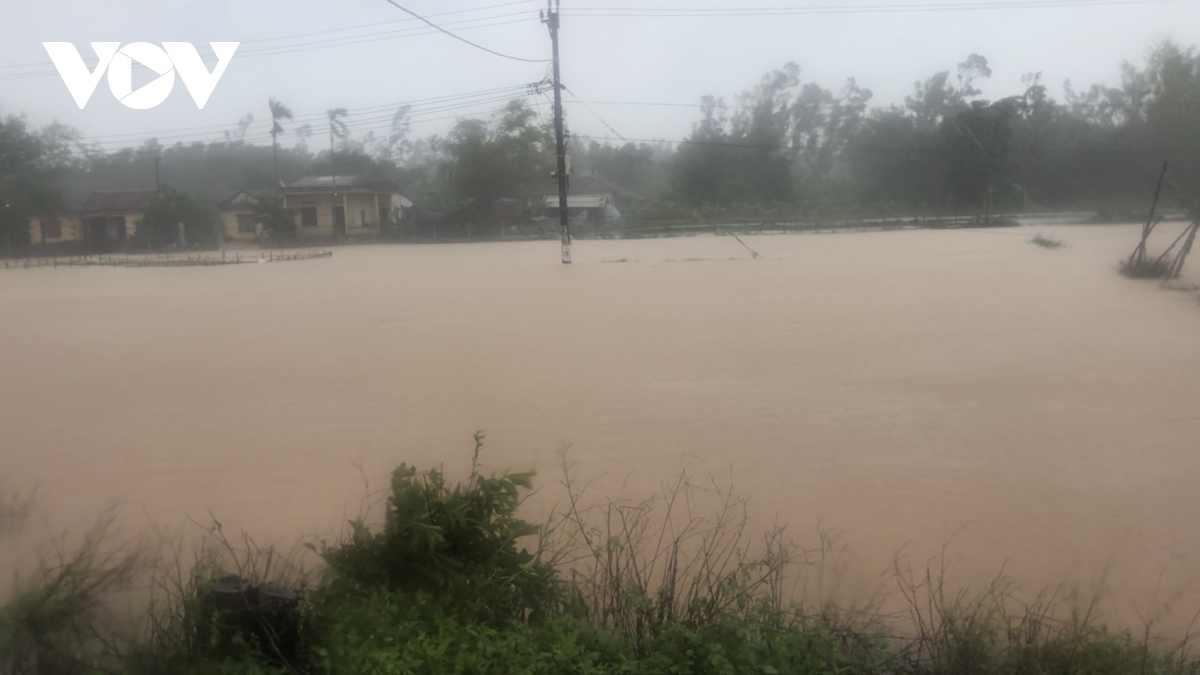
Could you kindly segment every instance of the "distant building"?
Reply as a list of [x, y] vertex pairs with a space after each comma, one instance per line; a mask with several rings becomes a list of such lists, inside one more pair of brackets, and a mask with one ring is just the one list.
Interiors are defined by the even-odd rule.
[[[600, 194], [570, 194], [567, 199], [568, 213], [572, 223], [599, 226], [608, 225], [620, 219], [621, 215], [614, 204], [612, 195]], [[556, 222], [559, 217], [560, 201], [558, 195], [545, 197], [544, 208], [545, 216]]]
[[155, 195], [156, 190], [131, 190], [107, 191], [95, 190], [80, 207], [60, 216], [35, 218], [30, 221], [30, 241], [34, 244], [60, 244], [72, 242], [86, 245], [90, 249], [104, 249], [123, 244], [138, 232], [146, 206]]
[[225, 241], [240, 241], [245, 242], [256, 241], [261, 233], [261, 228], [255, 220], [254, 209], [261, 200], [274, 197], [274, 192], [269, 190], [263, 191], [240, 190], [218, 205], [221, 231]]
[[[593, 171], [571, 177], [569, 182], [568, 213], [573, 223], [597, 226], [611, 225], [622, 217], [620, 209], [630, 207], [639, 199], [639, 195], [634, 191], [602, 178]], [[557, 193], [543, 197], [543, 214], [555, 222], [559, 217], [559, 198]]]
[[396, 184], [384, 181], [373, 181], [357, 176], [315, 176], [304, 178], [278, 191], [286, 207], [296, 211], [299, 236], [304, 237], [325, 236], [350, 237], [370, 235], [378, 232], [381, 222], [388, 220], [397, 221], [404, 217], [404, 211], [412, 207], [412, 203], [401, 195]]

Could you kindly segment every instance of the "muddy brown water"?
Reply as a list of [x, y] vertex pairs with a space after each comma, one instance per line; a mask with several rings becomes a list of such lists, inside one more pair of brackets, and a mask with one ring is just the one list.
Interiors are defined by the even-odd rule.
[[[1029, 590], [1061, 579], [1088, 589], [1103, 582], [1133, 621], [1168, 602], [1180, 617], [1200, 609], [1200, 529], [1200, 306], [1196, 294], [1123, 279], [1113, 270], [1136, 242], [1137, 226], [1041, 226], [1018, 229], [744, 237], [765, 259], [753, 260], [731, 237], [577, 242], [573, 266], [558, 264], [557, 242], [339, 248], [329, 260], [203, 268], [10, 270], [0, 273], [0, 484], [11, 490], [42, 486], [37, 509], [21, 537], [7, 536], [8, 564], [40, 533], [79, 528], [115, 498], [128, 528], [217, 518], [268, 541], [331, 533], [361, 505], [364, 476], [377, 488], [398, 462], [466, 471], [474, 429], [486, 429], [488, 468], [539, 469], [543, 491], [530, 510], [550, 508], [564, 444], [579, 476], [601, 479], [592, 490], [645, 493], [684, 469], [731, 478], [762, 520], [777, 516], [803, 541], [821, 525], [841, 532], [851, 581], [865, 589], [900, 550], [919, 562], [947, 548], [958, 579], [986, 579], [1003, 566]], [[1047, 251], [1027, 242], [1036, 232], [1063, 240], [1067, 248]]]

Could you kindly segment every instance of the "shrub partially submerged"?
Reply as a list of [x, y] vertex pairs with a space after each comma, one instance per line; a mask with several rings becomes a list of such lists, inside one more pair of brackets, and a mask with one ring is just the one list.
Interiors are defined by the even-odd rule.
[[1122, 260], [1120, 266], [1120, 273], [1128, 278], [1137, 279], [1165, 279], [1169, 273], [1171, 264], [1162, 257], [1153, 259], [1146, 257], [1140, 257], [1132, 261]]
[[1053, 250], [1064, 247], [1065, 245], [1062, 241], [1045, 237], [1039, 234], [1038, 234], [1028, 242], [1032, 244], [1044, 248]]

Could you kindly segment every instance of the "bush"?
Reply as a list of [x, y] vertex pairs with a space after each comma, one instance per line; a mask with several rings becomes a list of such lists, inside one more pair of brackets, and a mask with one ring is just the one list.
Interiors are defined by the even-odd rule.
[[1121, 261], [1119, 270], [1122, 275], [1134, 279], [1165, 279], [1170, 270], [1170, 263], [1162, 258], [1151, 259], [1147, 257], [1140, 257], [1133, 261], [1125, 260]]
[[473, 468], [466, 484], [449, 486], [438, 469], [421, 474], [414, 468], [403, 464], [393, 472], [383, 531], [373, 533], [362, 520], [351, 521], [352, 535], [347, 543], [323, 551], [334, 584], [362, 590], [381, 589], [430, 595], [467, 614], [497, 624], [517, 620], [538, 620], [552, 611], [559, 594], [555, 569], [525, 548], [518, 548], [517, 540], [537, 534], [539, 529], [515, 516], [523, 490], [531, 489], [532, 473], [485, 477], [479, 473], [479, 457], [484, 435], [477, 433]]
[[296, 238], [298, 229], [296, 223], [294, 210], [285, 207], [281, 199], [273, 198], [263, 198], [256, 203], [253, 212], [254, 220], [261, 228], [261, 235], [277, 243], [284, 243], [289, 242]]
[[1045, 237], [1039, 234], [1030, 240], [1029, 243], [1040, 247], [1053, 250], [1064, 247], [1065, 245], [1062, 241]]

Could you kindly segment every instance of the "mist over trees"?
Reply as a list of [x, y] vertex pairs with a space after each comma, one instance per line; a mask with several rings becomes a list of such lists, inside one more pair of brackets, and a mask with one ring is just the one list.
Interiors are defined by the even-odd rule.
[[[704, 96], [692, 132], [685, 139], [615, 143], [574, 135], [569, 142], [573, 176], [593, 172], [615, 184], [635, 188], [640, 202], [623, 210], [628, 220], [774, 213], [791, 217], [935, 214], [981, 216], [1000, 211], [1077, 208], [1116, 213], [1141, 206], [1163, 160], [1171, 162], [1171, 184], [1163, 199], [1178, 204], [1200, 188], [1200, 58], [1194, 49], [1166, 42], [1153, 46], [1143, 64], [1123, 64], [1119, 83], [1078, 88], [1067, 80], [1062, 101], [1052, 98], [1040, 72], [1023, 76], [1024, 90], [998, 100], [983, 100], [979, 85], [992, 75], [993, 64], [977, 53], [917, 83], [903, 102], [880, 106], [867, 86], [852, 78], [831, 89], [805, 79], [802, 67], [788, 62], [731, 99]], [[287, 103], [270, 98], [269, 104], [244, 116], [221, 143], [161, 144], [155, 140], [112, 153], [84, 143], [75, 131], [56, 125], [37, 130], [11, 115], [0, 123], [0, 248], [21, 245], [27, 218], [77, 205], [94, 189], [147, 189], [164, 182], [199, 201], [214, 204], [240, 189], [267, 189], [312, 174], [354, 174], [396, 182], [419, 209], [474, 226], [475, 234], [490, 236], [489, 215], [496, 200], [518, 198], [537, 210], [540, 196], [554, 191], [552, 124], [524, 99], [514, 99], [486, 118], [461, 118], [446, 135], [413, 135], [408, 106], [394, 110], [387, 130], [357, 136], [344, 109], [329, 110], [329, 122], [294, 124]], [[270, 144], [247, 143], [246, 133], [256, 114], [272, 122]]]

